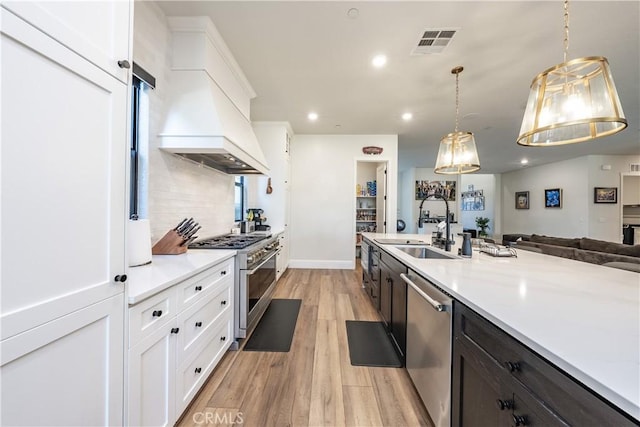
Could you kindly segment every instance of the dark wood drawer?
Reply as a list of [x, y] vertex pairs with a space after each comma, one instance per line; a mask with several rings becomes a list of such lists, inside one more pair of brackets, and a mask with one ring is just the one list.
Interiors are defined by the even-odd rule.
[[624, 426], [638, 425], [618, 409], [558, 368], [490, 322], [460, 303], [456, 303], [454, 313], [458, 327], [454, 332], [455, 338], [472, 347], [480, 349], [493, 359], [501, 370], [522, 386], [525, 391], [539, 401], [542, 406], [557, 414], [570, 425], [587, 426]]
[[390, 270], [395, 272], [399, 274], [402, 273], [407, 273], [407, 267], [402, 263], [395, 258], [384, 251], [380, 251], [380, 261], [384, 263]]

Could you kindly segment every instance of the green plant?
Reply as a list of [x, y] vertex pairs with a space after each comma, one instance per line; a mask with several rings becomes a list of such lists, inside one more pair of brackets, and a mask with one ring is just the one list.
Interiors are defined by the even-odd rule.
[[486, 231], [488, 229], [490, 229], [489, 225], [488, 225], [490, 221], [489, 218], [485, 217], [476, 217], [475, 221], [476, 225], [479, 229], [479, 234], [478, 232], [479, 237], [487, 237], [488, 235]]

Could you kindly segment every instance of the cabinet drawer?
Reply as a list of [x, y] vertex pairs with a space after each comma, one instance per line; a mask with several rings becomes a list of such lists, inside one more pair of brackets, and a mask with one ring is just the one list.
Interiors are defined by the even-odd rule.
[[221, 280], [227, 277], [233, 278], [234, 270], [234, 258], [231, 258], [194, 276], [177, 285], [178, 295], [178, 310], [181, 311], [189, 305], [201, 298], [207, 295], [212, 291], [214, 286]]
[[231, 277], [227, 277], [212, 290], [211, 295], [200, 300], [184, 312], [178, 315], [178, 326], [180, 330], [178, 337], [177, 358], [178, 364], [182, 363], [195, 348], [200, 346], [198, 345], [202, 338], [211, 328], [215, 327], [215, 323], [222, 313], [226, 311], [231, 311], [233, 286], [233, 281]]
[[229, 347], [232, 341], [232, 310], [227, 310], [223, 316], [216, 321], [210, 333], [203, 335], [202, 343], [206, 343], [190, 355], [183, 363], [179, 365], [176, 375], [176, 413], [178, 417], [196, 394], [224, 353]]
[[129, 308], [129, 347], [133, 347], [137, 343], [176, 316], [176, 300], [174, 288], [170, 288]]
[[455, 338], [469, 346], [480, 349], [494, 360], [501, 370], [568, 423], [574, 425], [622, 426], [635, 425], [616, 408], [610, 405], [597, 395], [576, 381], [570, 376], [491, 323], [463, 305], [456, 303], [455, 314], [457, 327], [454, 332]]

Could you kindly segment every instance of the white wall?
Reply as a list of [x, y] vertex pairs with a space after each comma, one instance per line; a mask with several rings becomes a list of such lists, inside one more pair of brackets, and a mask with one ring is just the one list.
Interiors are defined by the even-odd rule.
[[[566, 237], [588, 237], [610, 241], [621, 242], [621, 207], [620, 202], [611, 205], [595, 204], [593, 200], [594, 187], [620, 187], [620, 173], [629, 171], [629, 163], [639, 163], [640, 156], [585, 156], [573, 159], [507, 173], [502, 175], [502, 199], [503, 233], [511, 233], [542, 234]], [[562, 209], [544, 208], [544, 189], [560, 187], [563, 191]], [[530, 191], [530, 210], [516, 210], [514, 195], [518, 191]], [[609, 170], [603, 170], [602, 165], [612, 166]]]
[[150, 119], [149, 124], [149, 193], [147, 214], [151, 225], [152, 242], [156, 241], [185, 217], [192, 217], [203, 226], [198, 234], [202, 237], [228, 233], [234, 221], [234, 178], [207, 168], [200, 167], [177, 157], [159, 150], [159, 141], [157, 137], [162, 128], [166, 109], [165, 100], [167, 89], [171, 83], [170, 69], [171, 63], [171, 37], [164, 14], [155, 3], [135, 1], [133, 60], [157, 79], [156, 89], [149, 92]]
[[[291, 149], [291, 241], [290, 268], [354, 268], [355, 264], [354, 252], [355, 242], [355, 201], [356, 167], [358, 160], [388, 161], [388, 211], [387, 224], [395, 224], [397, 219], [397, 135], [297, 135], [292, 138]], [[374, 157], [362, 154], [362, 147], [370, 145], [382, 147], [383, 153]]]
[[460, 176], [460, 187], [457, 194], [468, 191], [469, 185], [473, 185], [475, 191], [483, 190], [485, 201], [485, 205], [484, 210], [472, 211], [465, 211], [461, 210], [462, 204], [461, 196], [457, 201], [460, 211], [459, 221], [462, 223], [463, 228], [477, 229], [475, 221], [476, 217], [486, 217], [490, 219], [488, 234], [492, 236], [497, 236], [501, 234], [500, 220], [495, 213], [500, 211], [500, 197], [499, 176], [491, 174], [464, 174]]
[[[459, 221], [460, 210], [459, 203], [460, 182], [459, 175], [448, 175], [436, 174], [433, 168], [412, 168], [403, 172], [401, 181], [402, 187], [399, 191], [402, 197], [400, 204], [401, 207], [400, 216], [406, 223], [405, 233], [418, 233], [417, 224], [421, 200], [415, 200], [415, 189], [416, 181], [428, 180], [429, 181], [456, 181], [456, 198], [455, 202], [449, 202], [450, 211], [454, 214], [454, 221]], [[430, 217], [439, 216], [445, 216], [446, 210], [446, 206], [441, 199], [434, 199], [432, 200], [426, 200], [423, 205], [423, 212], [429, 211]]]
[[[587, 157], [588, 179], [588, 189], [590, 189], [588, 204], [589, 208], [588, 224], [589, 228], [589, 237], [603, 240], [623, 242], [621, 217], [622, 201], [620, 192], [621, 186], [621, 172], [629, 172], [629, 163], [640, 163], [640, 156], [613, 156], [593, 155]], [[614, 204], [598, 204], [594, 203], [594, 187], [618, 187], [618, 203]]]

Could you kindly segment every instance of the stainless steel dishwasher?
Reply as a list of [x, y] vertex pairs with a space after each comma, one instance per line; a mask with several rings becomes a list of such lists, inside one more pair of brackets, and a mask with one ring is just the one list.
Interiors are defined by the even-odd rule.
[[410, 269], [407, 274], [401, 274], [402, 279], [408, 284], [407, 297], [407, 325], [406, 368], [424, 404], [436, 426], [450, 426], [451, 408], [451, 372], [452, 298], [441, 291]]

